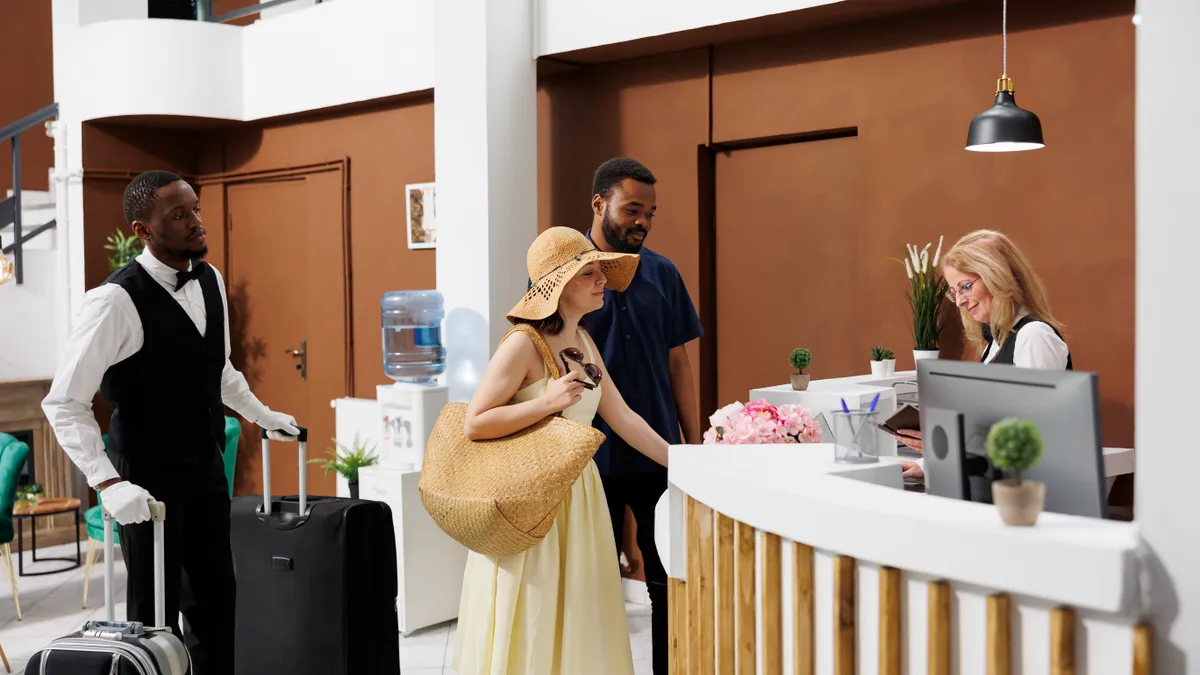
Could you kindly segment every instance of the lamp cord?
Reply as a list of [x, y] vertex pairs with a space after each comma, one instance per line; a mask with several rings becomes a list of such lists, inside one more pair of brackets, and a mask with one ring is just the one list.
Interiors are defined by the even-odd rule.
[[1007, 0], [1003, 0], [1002, 21], [1003, 62], [1003, 75], [1007, 77]]

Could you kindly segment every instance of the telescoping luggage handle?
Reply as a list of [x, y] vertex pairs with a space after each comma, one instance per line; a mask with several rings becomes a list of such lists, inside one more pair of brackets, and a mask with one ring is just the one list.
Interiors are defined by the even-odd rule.
[[[298, 444], [299, 466], [299, 513], [303, 516], [306, 512], [307, 493], [306, 468], [306, 454], [307, 428], [299, 426]], [[271, 488], [270, 459], [268, 430], [262, 429], [261, 433], [263, 478], [263, 514], [268, 515], [272, 513], [271, 502]]]
[[[164, 503], [150, 499], [149, 505], [153, 527], [154, 618], [154, 625], [159, 628], [167, 626], [165, 614], [165, 557], [164, 524], [166, 507]], [[113, 518], [106, 508], [103, 508], [104, 566], [105, 610], [106, 622], [113, 623], [115, 610], [113, 577], [114, 573], [114, 553]]]

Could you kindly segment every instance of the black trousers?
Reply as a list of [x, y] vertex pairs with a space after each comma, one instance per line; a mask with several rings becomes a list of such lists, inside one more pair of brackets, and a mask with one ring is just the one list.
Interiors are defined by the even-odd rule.
[[653, 671], [655, 675], [666, 675], [668, 666], [668, 625], [667, 574], [660, 560], [654, 540], [654, 508], [667, 487], [667, 471], [663, 469], [649, 472], [610, 476], [601, 476], [619, 555], [622, 541], [626, 505], [630, 508], [637, 527], [636, 543], [642, 555], [647, 588], [651, 603], [651, 617], [653, 660]]
[[[157, 500], [165, 504], [165, 617], [173, 632], [181, 637], [191, 653], [195, 675], [231, 675], [234, 671], [235, 578], [230, 543], [230, 497], [219, 451], [209, 465], [163, 465], [114, 457], [114, 464], [122, 478], [143, 487]], [[127, 620], [154, 625], [153, 523], [145, 522], [119, 528], [120, 543], [128, 573], [127, 594]], [[179, 616], [182, 611], [184, 624], [181, 632]]]

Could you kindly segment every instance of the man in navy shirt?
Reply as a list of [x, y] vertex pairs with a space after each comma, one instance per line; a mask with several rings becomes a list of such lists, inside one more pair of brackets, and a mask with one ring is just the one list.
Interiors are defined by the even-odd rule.
[[[702, 336], [700, 321], [680, 274], [671, 261], [643, 246], [656, 214], [656, 179], [649, 169], [632, 159], [614, 158], [601, 165], [595, 173], [592, 192], [593, 223], [588, 237], [602, 251], [640, 254], [640, 261], [635, 277], [626, 291], [619, 293], [606, 289], [603, 308], [586, 316], [586, 327], [599, 349], [610, 376], [633, 411], [638, 414], [670, 444], [703, 442], [692, 370], [684, 345]], [[667, 470], [632, 448], [598, 417], [595, 424], [607, 437], [594, 458], [603, 481], [618, 550], [621, 544], [626, 505], [630, 508], [637, 526], [637, 544], [643, 558], [652, 612], [653, 668], [655, 675], [667, 673], [667, 577], [654, 544], [654, 508], [667, 486]]]

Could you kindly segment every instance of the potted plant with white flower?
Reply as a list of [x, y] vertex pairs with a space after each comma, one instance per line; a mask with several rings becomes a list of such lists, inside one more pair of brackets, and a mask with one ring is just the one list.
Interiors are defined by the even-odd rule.
[[873, 377], [890, 377], [894, 375], [895, 357], [894, 352], [887, 348], [877, 346], [872, 348], [871, 353], [871, 372]]
[[985, 444], [989, 459], [997, 468], [1012, 472], [1014, 479], [995, 481], [992, 485], [992, 497], [1003, 522], [1010, 526], [1034, 526], [1044, 505], [1045, 495], [1045, 483], [1022, 479], [1021, 473], [1028, 470], [1040, 460], [1043, 450], [1043, 441], [1033, 421], [1009, 418], [999, 421], [991, 426]]
[[940, 337], [943, 326], [942, 304], [947, 295], [949, 287], [938, 267], [943, 238], [939, 237], [938, 246], [931, 261], [928, 251], [932, 244], [928, 244], [919, 252], [915, 245], [907, 244], [908, 258], [904, 260], [892, 259], [903, 263], [909, 282], [905, 294], [912, 316], [913, 355], [915, 361], [938, 358], [940, 353]]

